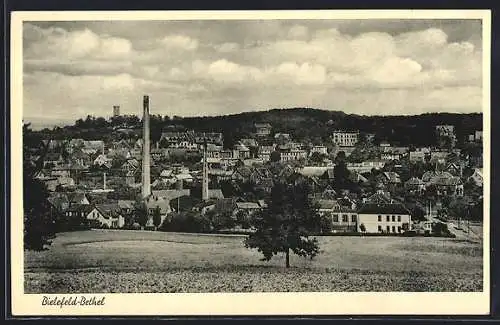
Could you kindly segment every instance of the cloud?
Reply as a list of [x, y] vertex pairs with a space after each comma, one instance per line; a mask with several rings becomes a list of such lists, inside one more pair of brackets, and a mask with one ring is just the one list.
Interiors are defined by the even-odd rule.
[[165, 36], [161, 41], [162, 44], [168, 49], [179, 49], [191, 51], [197, 49], [198, 45], [198, 41], [189, 37], [181, 35], [168, 35], [170, 36]]
[[88, 29], [84, 29], [70, 32], [60, 28], [50, 28], [44, 31], [38, 27], [28, 24], [25, 28], [25, 42], [32, 41], [25, 50], [25, 58], [50, 58], [48, 59], [60, 58], [74, 60], [93, 58], [100, 59], [115, 59], [125, 57], [132, 52], [132, 45], [130, 41], [125, 39], [113, 37], [106, 35], [98, 35]]
[[460, 39], [456, 30], [466, 28], [451, 24], [419, 23], [402, 32], [403, 24], [387, 25], [380, 23], [325, 21], [277, 21], [229, 21], [114, 23], [106, 22], [26, 23], [23, 28], [24, 70], [24, 108], [28, 115], [86, 114], [120, 103], [124, 112], [135, 112], [144, 93], [149, 93], [156, 103], [162, 103], [166, 114], [189, 115], [198, 114], [200, 106], [208, 113], [225, 113], [264, 108], [299, 106], [311, 106], [329, 109], [342, 109], [348, 112], [367, 113], [378, 110], [385, 113], [425, 112], [425, 110], [472, 111], [481, 109], [482, 53], [475, 34], [465, 33], [466, 38]]

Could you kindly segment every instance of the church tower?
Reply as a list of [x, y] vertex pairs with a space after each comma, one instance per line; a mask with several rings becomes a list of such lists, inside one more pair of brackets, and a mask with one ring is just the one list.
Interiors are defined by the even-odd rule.
[[142, 155], [142, 197], [147, 198], [151, 194], [150, 175], [150, 137], [149, 114], [149, 96], [145, 95], [143, 98], [143, 132]]

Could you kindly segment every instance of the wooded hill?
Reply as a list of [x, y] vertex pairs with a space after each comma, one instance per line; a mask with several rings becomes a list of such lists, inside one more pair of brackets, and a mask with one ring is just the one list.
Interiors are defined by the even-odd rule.
[[[435, 145], [435, 126], [442, 124], [454, 125], [459, 145], [467, 136], [477, 130], [482, 130], [482, 113], [459, 114], [451, 113], [433, 113], [411, 116], [365, 116], [350, 114], [338, 111], [331, 111], [309, 108], [291, 108], [289, 109], [274, 109], [267, 111], [247, 112], [238, 114], [219, 116], [191, 117], [172, 117], [156, 115], [151, 115], [151, 136], [154, 141], [159, 139], [162, 131], [167, 130], [173, 130], [192, 129], [198, 131], [223, 132], [226, 146], [231, 146], [237, 139], [250, 136], [254, 131], [254, 123], [266, 122], [272, 125], [272, 133], [290, 133], [296, 141], [308, 141], [317, 142], [324, 141], [330, 137], [333, 130], [358, 130], [363, 133], [372, 133], [376, 135], [376, 141], [388, 141], [402, 145]], [[88, 116], [85, 120], [79, 119], [74, 125], [61, 128], [57, 127], [52, 130], [45, 129], [40, 132], [48, 137], [61, 139], [79, 137], [93, 139], [106, 139], [112, 136], [111, 127], [115, 129], [125, 122], [133, 129], [141, 128], [141, 121], [135, 116], [126, 116], [107, 121], [103, 118]], [[142, 134], [137, 129], [133, 136], [138, 137]]]

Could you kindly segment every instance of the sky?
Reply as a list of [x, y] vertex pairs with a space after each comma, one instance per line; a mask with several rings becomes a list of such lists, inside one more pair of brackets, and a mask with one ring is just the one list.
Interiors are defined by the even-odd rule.
[[308, 107], [367, 115], [402, 115], [432, 112], [480, 112], [482, 100], [482, 41], [480, 20], [380, 20], [239, 20], [25, 22], [23, 26], [23, 115], [25, 119], [42, 121], [72, 120], [89, 115], [110, 117], [113, 105], [120, 105], [122, 114], [142, 114], [142, 95], [150, 95], [151, 114], [186, 116], [218, 115], [277, 108]]

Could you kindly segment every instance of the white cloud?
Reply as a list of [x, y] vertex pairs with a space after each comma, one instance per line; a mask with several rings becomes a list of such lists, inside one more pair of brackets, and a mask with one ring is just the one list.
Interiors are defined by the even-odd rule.
[[[96, 29], [97, 23], [72, 28], [48, 27], [44, 28], [29, 24], [24, 25], [24, 108], [28, 115], [36, 114], [45, 115], [41, 110], [58, 114], [94, 112], [117, 103], [126, 111], [127, 103], [139, 103], [128, 106], [131, 113], [140, 106], [140, 95], [148, 92], [156, 103], [165, 103], [169, 114], [188, 115], [197, 114], [199, 106], [209, 113], [237, 112], [245, 109], [299, 106], [310, 106], [364, 113], [379, 111], [386, 113], [425, 112], [425, 110], [472, 111], [481, 109], [482, 53], [469, 39], [457, 40], [440, 29], [434, 28], [402, 33], [369, 32], [346, 34], [335, 28], [325, 28], [326, 23], [316, 26], [312, 23], [303, 21], [288, 23], [274, 22], [258, 25], [247, 23], [223, 25], [235, 27], [229, 31], [216, 32], [198, 27], [183, 29], [156, 30], [150, 38], [148, 29], [142, 32], [143, 38], [127, 38], [125, 24], [118, 35], [105, 28]], [[141, 35], [135, 29], [133, 35]]]
[[191, 51], [197, 49], [198, 47], [198, 41], [195, 39], [182, 35], [168, 35], [163, 38], [161, 42], [166, 48], [171, 49], [179, 49]]
[[130, 41], [125, 39], [107, 36], [108, 35], [98, 35], [88, 29], [69, 31], [59, 28], [52, 28], [44, 30], [30, 24], [27, 28], [29, 34], [37, 40], [29, 44], [25, 52], [25, 58], [45, 58], [52, 59], [57, 58], [71, 60], [87, 59], [91, 58], [108, 59], [114, 59], [126, 56], [132, 52], [132, 45]]

